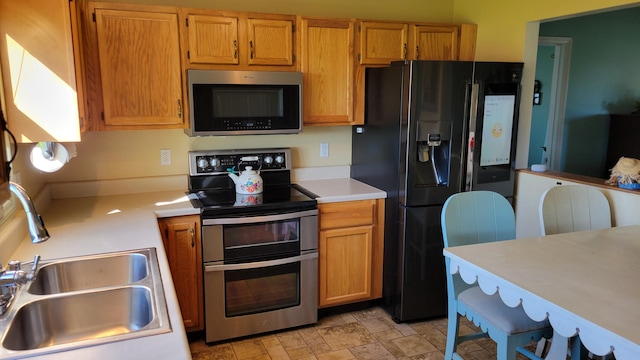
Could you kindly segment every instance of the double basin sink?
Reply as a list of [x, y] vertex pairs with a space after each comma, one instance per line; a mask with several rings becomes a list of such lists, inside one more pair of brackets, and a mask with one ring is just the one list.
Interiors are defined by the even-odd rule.
[[155, 248], [145, 249], [70, 258], [41, 263], [34, 280], [19, 287], [9, 310], [0, 317], [0, 332], [1, 336], [0, 359], [28, 357], [163, 333], [171, 331], [164, 293]]

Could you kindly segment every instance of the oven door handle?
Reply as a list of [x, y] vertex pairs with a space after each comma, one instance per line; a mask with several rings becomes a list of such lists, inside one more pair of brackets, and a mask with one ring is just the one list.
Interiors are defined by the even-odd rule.
[[256, 262], [236, 264], [209, 265], [205, 265], [205, 272], [227, 271], [236, 270], [252, 269], [268, 267], [281, 265], [313, 259], [318, 257], [318, 252], [314, 252], [310, 253], [292, 257], [286, 258], [273, 260]]
[[307, 216], [312, 216], [318, 214], [318, 209], [313, 209], [315, 210], [310, 210], [291, 213], [270, 215], [262, 216], [253, 216], [233, 218], [226, 218], [204, 219], [202, 221], [202, 225], [216, 225], [239, 224], [266, 222], [282, 220], [294, 219]]

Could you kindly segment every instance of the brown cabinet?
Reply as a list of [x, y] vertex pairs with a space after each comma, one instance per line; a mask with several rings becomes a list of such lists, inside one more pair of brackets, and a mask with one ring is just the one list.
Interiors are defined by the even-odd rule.
[[301, 18], [299, 22], [300, 34], [300, 67], [303, 74], [304, 88], [304, 125], [350, 125], [353, 121], [354, 52], [354, 21], [346, 19], [327, 19]]
[[609, 177], [610, 171], [616, 164], [621, 157], [628, 157], [640, 159], [640, 146], [636, 135], [640, 133], [640, 114], [610, 114], [610, 119], [608, 143], [606, 159], [606, 167], [603, 171], [603, 177]]
[[187, 49], [186, 60], [190, 68], [197, 69], [264, 70], [268, 69], [285, 71], [290, 70], [296, 70], [294, 59], [294, 30], [295, 16], [285, 15], [274, 15], [219, 11], [196, 9], [181, 9], [182, 16], [186, 19], [184, 23], [186, 28], [183, 40]]
[[29, 142], [51, 141], [55, 142], [80, 141], [83, 110], [83, 101], [81, 71], [79, 66], [78, 35], [75, 1], [65, 0], [21, 0], [19, 1], [0, 1], [0, 66], [2, 70], [2, 82], [6, 109], [5, 115], [9, 128], [16, 138], [17, 142]]
[[360, 21], [358, 25], [358, 35], [357, 39], [358, 57], [355, 76], [354, 97], [354, 123], [359, 124], [364, 123], [365, 81], [366, 68], [371, 67], [388, 66], [392, 61], [409, 60], [441, 60], [470, 61], [474, 60], [477, 25], [471, 24], [402, 23], [378, 21]]
[[318, 249], [319, 253], [319, 307], [326, 307], [351, 303], [379, 298], [382, 296], [382, 268], [384, 221], [384, 199], [319, 204], [319, 214], [320, 228]]
[[200, 224], [200, 215], [190, 215], [167, 218], [158, 219], [160, 229], [172, 276], [173, 281], [186, 331], [195, 331], [204, 329], [203, 290]]
[[[95, 100], [92, 118], [92, 130], [147, 129], [171, 129], [184, 127], [184, 111], [177, 9], [170, 7], [162, 7], [104, 3], [90, 3], [86, 16], [91, 16], [86, 21], [86, 66], [87, 76], [99, 82], [100, 86], [88, 89]], [[98, 73], [88, 74], [96, 69], [100, 69]]]

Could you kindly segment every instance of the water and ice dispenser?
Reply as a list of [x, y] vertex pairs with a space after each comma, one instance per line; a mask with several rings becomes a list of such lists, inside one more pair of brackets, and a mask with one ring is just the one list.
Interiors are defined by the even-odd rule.
[[449, 184], [450, 172], [451, 150], [450, 144], [452, 128], [452, 121], [417, 121], [417, 134], [416, 132], [418, 166], [420, 167], [421, 178], [424, 185], [445, 186]]

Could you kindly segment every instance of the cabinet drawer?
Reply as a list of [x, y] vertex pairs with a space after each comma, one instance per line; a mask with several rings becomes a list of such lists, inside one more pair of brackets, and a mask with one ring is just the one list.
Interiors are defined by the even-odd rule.
[[376, 217], [376, 200], [363, 200], [361, 201], [342, 202], [323, 204], [319, 204], [319, 217], [321, 229], [329, 229], [374, 224]]

